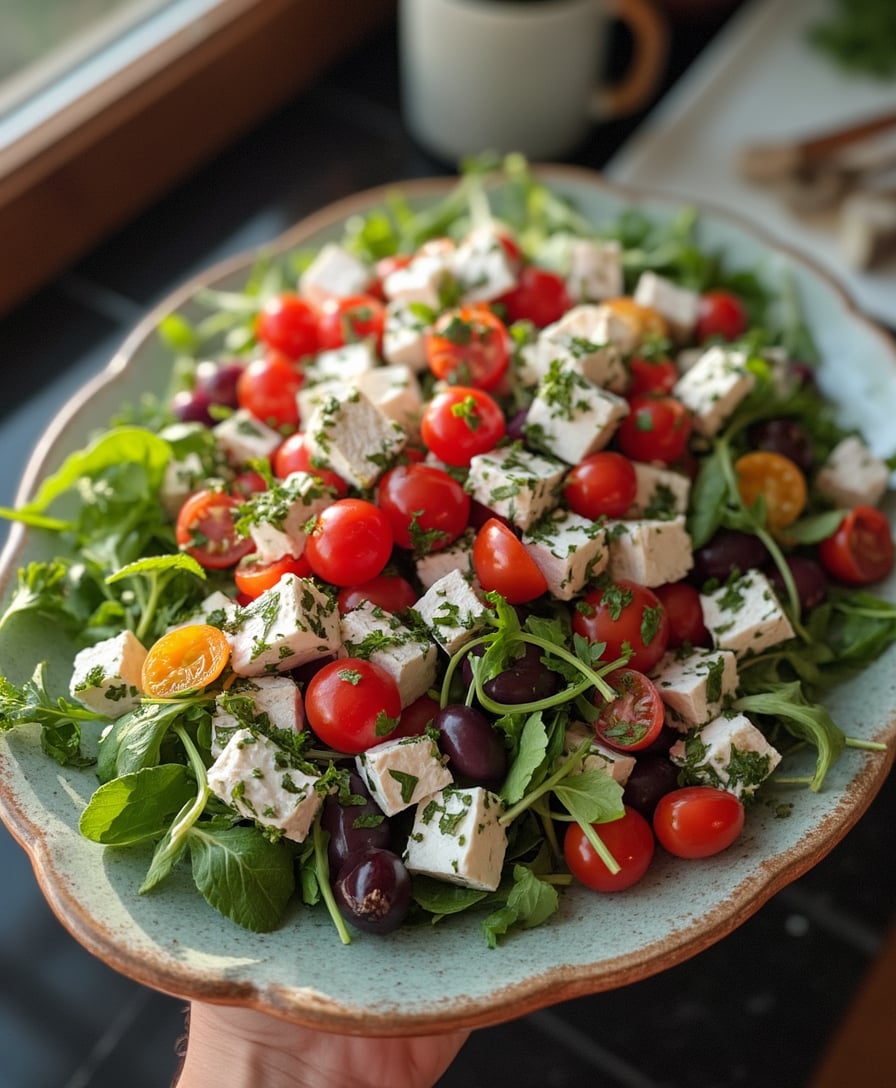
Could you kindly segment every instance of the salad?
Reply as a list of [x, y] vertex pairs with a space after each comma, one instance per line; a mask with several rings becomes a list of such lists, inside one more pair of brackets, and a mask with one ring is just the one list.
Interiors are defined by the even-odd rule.
[[818, 754], [805, 787], [819, 791], [833, 762], [870, 743], [846, 737], [820, 701], [825, 689], [868, 665], [894, 641], [896, 610], [872, 591], [894, 566], [890, 525], [880, 509], [892, 467], [841, 426], [812, 379], [813, 346], [787, 282], [767, 283], [694, 245], [694, 215], [655, 225], [633, 210], [612, 223], [589, 223], [511, 156], [496, 189], [488, 169], [474, 165], [445, 200], [421, 213], [401, 200], [347, 224], [342, 242], [257, 266], [242, 293], [206, 292], [198, 321], [171, 314], [159, 329], [174, 354], [171, 396], [132, 407], [48, 478], [28, 505], [4, 514], [65, 538], [69, 556], [24, 567], [2, 625], [26, 611], [48, 618], [78, 643], [68, 694], [49, 691], [42, 664], [24, 686], [0, 679], [0, 726], [39, 723], [43, 750], [64, 765], [85, 765], [84, 730], [99, 735], [96, 791], [80, 817], [83, 835], [109, 847], [147, 852], [146, 892], [187, 863], [204, 899], [237, 924], [260, 932], [278, 926], [289, 901], [326, 906], [344, 942], [352, 929], [387, 934], [399, 925], [478, 910], [489, 943], [549, 920], [570, 880], [607, 893], [636, 884], [659, 849], [682, 858], [710, 856], [736, 841], [757, 799], [792, 781], [787, 756], [810, 745]]

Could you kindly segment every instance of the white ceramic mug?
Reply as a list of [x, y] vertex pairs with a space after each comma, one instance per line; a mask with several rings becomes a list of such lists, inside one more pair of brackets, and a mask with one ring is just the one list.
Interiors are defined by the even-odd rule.
[[[622, 116], [644, 106], [655, 91], [664, 72], [668, 36], [665, 21], [649, 0], [400, 0], [399, 23], [403, 117], [411, 136], [436, 156], [450, 161], [486, 151], [519, 152], [532, 159], [545, 159], [574, 150], [595, 121]], [[634, 45], [630, 69], [617, 85], [607, 86], [600, 77], [610, 22], [618, 19], [630, 27]]]

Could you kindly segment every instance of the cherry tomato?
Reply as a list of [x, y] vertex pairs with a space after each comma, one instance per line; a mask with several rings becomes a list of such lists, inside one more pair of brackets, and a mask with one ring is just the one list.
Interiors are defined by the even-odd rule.
[[666, 394], [671, 392], [680, 377], [676, 363], [670, 357], [663, 355], [657, 357], [637, 356], [631, 358], [628, 363], [631, 379], [627, 394], [629, 398], [649, 394]]
[[668, 648], [672, 649], [687, 644], [693, 646], [708, 646], [711, 638], [705, 625], [699, 591], [687, 582], [676, 582], [654, 587], [653, 591], [660, 601], [669, 621], [669, 633]]
[[344, 614], [358, 607], [362, 602], [367, 601], [391, 613], [401, 613], [416, 603], [418, 596], [412, 585], [404, 578], [397, 574], [382, 573], [362, 584], [355, 584], [341, 588], [337, 596], [337, 603], [340, 613]]
[[607, 675], [606, 679], [616, 693], [616, 697], [604, 703], [599, 695], [595, 695], [595, 702], [600, 708], [600, 713], [594, 724], [598, 739], [615, 750], [634, 751], [649, 747], [658, 737], [663, 727], [665, 714], [664, 705], [657, 688], [647, 676], [633, 668], [620, 668]]
[[301, 432], [296, 432], [287, 437], [274, 453], [272, 463], [274, 474], [281, 479], [297, 471], [305, 472], [315, 475], [327, 486], [332, 488], [338, 497], [345, 497], [349, 490], [349, 483], [331, 469], [315, 465], [306, 442], [306, 436]]
[[685, 454], [692, 431], [692, 418], [687, 408], [673, 396], [646, 395], [632, 398], [629, 403], [631, 411], [622, 421], [617, 431], [616, 440], [621, 451], [635, 461], [671, 464], [677, 461]]
[[887, 518], [879, 509], [865, 505], [858, 505], [846, 513], [835, 533], [821, 542], [818, 547], [819, 558], [826, 571], [832, 576], [850, 585], [866, 585], [884, 578], [892, 571], [894, 564], [894, 545], [891, 528]]
[[655, 839], [649, 823], [638, 811], [625, 805], [623, 816], [616, 820], [592, 825], [594, 830], [619, 866], [619, 872], [615, 874], [609, 870], [603, 860], [596, 852], [578, 823], [570, 823], [564, 837], [564, 855], [568, 867], [579, 882], [595, 891], [604, 892], [622, 891], [640, 881], [648, 870], [655, 851]]
[[381, 573], [391, 556], [393, 541], [389, 520], [379, 507], [363, 499], [345, 498], [337, 500], [318, 515], [308, 535], [304, 553], [313, 573], [323, 580], [337, 586], [345, 586], [367, 581]]
[[747, 331], [749, 324], [748, 314], [744, 305], [740, 298], [731, 292], [723, 289], [716, 289], [705, 292], [700, 298], [696, 331], [696, 339], [701, 343], [712, 337], [719, 337], [727, 341], [739, 338]]
[[178, 545], [204, 567], [210, 569], [223, 569], [233, 566], [242, 558], [254, 550], [254, 543], [251, 538], [239, 536], [235, 527], [235, 512], [240, 503], [238, 499], [221, 492], [210, 490], [201, 490], [190, 496], [181, 507], [175, 524], [175, 537]]
[[386, 314], [384, 305], [376, 298], [367, 294], [328, 298], [320, 304], [317, 325], [320, 350], [338, 348], [346, 344], [368, 339], [374, 341], [378, 351], [381, 344]]
[[659, 600], [651, 589], [629, 580], [622, 579], [591, 590], [578, 601], [573, 612], [572, 623], [574, 631], [593, 642], [602, 642], [607, 645], [602, 657], [610, 662], [631, 650], [627, 664], [631, 668], [647, 674], [667, 650], [669, 634], [669, 621]]
[[469, 520], [470, 499], [460, 483], [442, 469], [419, 461], [404, 465], [399, 465], [385, 473], [377, 485], [377, 501], [390, 526], [395, 542], [399, 547], [423, 554], [443, 550], [463, 533]]
[[691, 786], [673, 790], [661, 797], [654, 812], [653, 825], [657, 839], [668, 852], [681, 858], [699, 858], [711, 856], [724, 850], [738, 838], [744, 825], [744, 806], [734, 794], [716, 787], [704, 786]]
[[426, 692], [407, 706], [402, 709], [399, 723], [394, 732], [390, 734], [390, 739], [397, 739], [403, 737], [419, 736], [423, 734], [431, 723], [440, 709], [440, 702]]
[[521, 269], [516, 286], [497, 301], [504, 307], [506, 323], [527, 320], [539, 328], [543, 328], [559, 319], [573, 304], [564, 279], [555, 273], [534, 265], [526, 265]]
[[150, 648], [143, 662], [141, 684], [143, 692], [151, 698], [167, 698], [205, 688], [220, 676], [230, 659], [230, 644], [222, 631], [208, 624], [192, 624], [173, 629], [160, 637]]
[[275, 429], [291, 429], [297, 427], [299, 416], [296, 395], [303, 382], [303, 376], [292, 362], [282, 354], [272, 352], [261, 358], [252, 360], [244, 369], [237, 382], [237, 397], [239, 406], [248, 411], [257, 419]]
[[252, 495], [267, 490], [267, 481], [259, 472], [252, 470], [247, 470], [238, 474], [230, 483], [230, 493], [241, 499], [245, 499]]
[[295, 557], [288, 554], [268, 563], [259, 563], [255, 556], [249, 555], [240, 560], [234, 571], [234, 580], [237, 588], [245, 601], [253, 600], [272, 587], [287, 573], [292, 573], [300, 577], [307, 577], [312, 571], [305, 556]]
[[516, 535], [505, 523], [496, 518], [489, 518], [476, 534], [473, 550], [473, 565], [480, 584], [485, 591], [498, 591], [510, 604], [521, 604], [535, 599], [547, 591], [547, 583], [544, 575]]
[[346, 657], [329, 662], [317, 671], [308, 683], [304, 697], [306, 719], [312, 730], [323, 743], [336, 751], [348, 754], [357, 754], [385, 741], [396, 727], [401, 711], [401, 701], [397, 683], [384, 669], [365, 659]]
[[613, 450], [602, 450], [585, 458], [569, 471], [562, 486], [566, 505], [574, 512], [585, 518], [596, 519], [602, 516], [615, 517], [623, 516], [635, 500], [637, 489], [637, 478], [634, 466], [630, 459]]
[[771, 451], [753, 451], [737, 459], [734, 465], [739, 493], [746, 506], [752, 506], [761, 496], [764, 501], [766, 524], [772, 530], [781, 529], [794, 522], [804, 509], [807, 499], [807, 486], [805, 477], [799, 467], [787, 457]]
[[294, 361], [318, 351], [318, 315], [314, 307], [306, 300], [295, 294], [287, 292], [274, 297], [265, 303], [256, 320], [256, 336], [261, 343], [282, 353]]
[[617, 317], [628, 325], [638, 342], [653, 338], [668, 338], [670, 332], [668, 321], [655, 309], [637, 302], [630, 296], [620, 296], [603, 301], [604, 305]]
[[472, 456], [492, 450], [507, 431], [503, 411], [490, 394], [478, 388], [456, 385], [437, 393], [425, 406], [421, 421], [421, 437], [427, 448], [445, 464], [456, 466], [469, 466]]
[[507, 371], [510, 357], [507, 331], [502, 321], [485, 306], [467, 306], [447, 311], [441, 315], [425, 338], [427, 362], [431, 371], [436, 377], [455, 384], [470, 385], [480, 389], [491, 390], [497, 386]]

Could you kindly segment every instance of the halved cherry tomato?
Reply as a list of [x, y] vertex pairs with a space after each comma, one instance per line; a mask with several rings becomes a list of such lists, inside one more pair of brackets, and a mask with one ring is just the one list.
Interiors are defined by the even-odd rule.
[[841, 581], [851, 585], [866, 585], [884, 578], [892, 571], [894, 564], [894, 545], [891, 527], [885, 514], [877, 508], [865, 505], [858, 505], [847, 512], [834, 534], [821, 542], [818, 547], [819, 559], [827, 572]]
[[669, 634], [668, 647], [672, 649], [687, 644], [693, 646], [709, 646], [710, 636], [705, 624], [699, 592], [695, 587], [685, 582], [676, 582], [654, 587], [653, 591], [660, 601], [669, 621]]
[[346, 657], [329, 662], [317, 671], [308, 683], [304, 697], [306, 717], [309, 725], [321, 741], [334, 750], [348, 754], [357, 754], [385, 741], [396, 727], [401, 711], [401, 699], [396, 681], [381, 667], [365, 659]]
[[691, 786], [673, 790], [661, 797], [654, 812], [653, 821], [654, 831], [659, 842], [670, 853], [681, 858], [700, 858], [715, 855], [728, 847], [740, 836], [744, 823], [744, 806], [732, 792], [709, 786]]
[[345, 498], [337, 500], [318, 515], [308, 535], [304, 553], [313, 573], [325, 581], [338, 586], [345, 586], [367, 581], [381, 573], [392, 555], [393, 537], [388, 518], [378, 506], [361, 499]]
[[282, 354], [271, 352], [263, 357], [249, 362], [240, 375], [237, 384], [237, 398], [239, 406], [248, 411], [257, 419], [275, 429], [291, 429], [297, 427], [299, 416], [296, 395], [303, 382], [303, 376], [294, 364]]
[[616, 440], [620, 450], [635, 461], [671, 464], [679, 460], [686, 452], [692, 431], [692, 417], [687, 408], [678, 400], [671, 396], [644, 395], [632, 398], [629, 403], [630, 412], [622, 421], [617, 431]]
[[254, 600], [264, 592], [276, 585], [285, 574], [290, 573], [306, 578], [312, 571], [305, 556], [295, 557], [291, 555], [285, 555], [271, 562], [260, 563], [255, 556], [249, 555], [240, 560], [234, 571], [234, 580], [237, 588], [246, 601]]
[[712, 337], [719, 337], [724, 340], [729, 341], [739, 338], [747, 331], [749, 324], [748, 314], [742, 300], [732, 292], [722, 289], [706, 291], [700, 298], [696, 331], [696, 339], [701, 343]]
[[534, 265], [526, 265], [521, 270], [515, 287], [497, 300], [504, 308], [505, 319], [508, 324], [526, 319], [539, 328], [543, 328], [561, 318], [572, 304], [565, 280], [555, 273]]
[[378, 350], [382, 340], [386, 314], [384, 304], [369, 294], [327, 298], [320, 304], [318, 319], [318, 337], [320, 349], [335, 349], [347, 344], [369, 339], [375, 343]]
[[253, 551], [255, 546], [251, 538], [240, 536], [235, 529], [235, 512], [240, 503], [239, 499], [218, 491], [206, 489], [192, 494], [181, 507], [175, 524], [175, 537], [178, 545], [204, 567], [208, 569], [224, 569], [235, 565], [239, 560]]
[[616, 693], [616, 697], [605, 702], [596, 693], [595, 702], [600, 708], [600, 714], [593, 724], [599, 740], [612, 748], [624, 751], [637, 751], [650, 746], [658, 737], [663, 727], [665, 714], [664, 705], [657, 688], [647, 676], [633, 668], [620, 668], [607, 675], [606, 679]]
[[734, 465], [739, 493], [746, 506], [752, 506], [761, 496], [764, 501], [766, 525], [773, 530], [782, 529], [796, 520], [806, 506], [807, 490], [806, 480], [800, 468], [789, 458], [775, 452], [759, 450], [750, 452], [738, 458]]
[[355, 584], [341, 588], [337, 596], [338, 610], [343, 614], [356, 608], [366, 600], [390, 613], [401, 613], [416, 603], [418, 595], [411, 584], [399, 574], [382, 573], [362, 584]]
[[471, 499], [460, 483], [441, 468], [420, 462], [413, 462], [405, 465], [399, 465], [385, 473], [377, 485], [377, 501], [391, 528], [395, 543], [401, 548], [412, 550], [419, 554], [426, 554], [444, 549], [462, 534], [468, 523]]
[[503, 522], [495, 518], [489, 518], [476, 534], [473, 550], [473, 565], [482, 589], [499, 592], [510, 604], [521, 604], [535, 599], [547, 591], [547, 583], [544, 575], [515, 533]]
[[507, 431], [503, 410], [489, 393], [473, 387], [454, 385], [437, 393], [425, 406], [421, 420], [421, 437], [427, 448], [445, 464], [456, 466], [469, 466], [472, 456], [492, 450]]
[[465, 306], [442, 313], [425, 339], [427, 361], [430, 369], [436, 377], [455, 384], [469, 385], [489, 391], [498, 385], [508, 369], [510, 356], [507, 330], [503, 322], [486, 306]]
[[623, 516], [635, 500], [637, 489], [637, 477], [632, 460], [615, 451], [602, 450], [585, 458], [569, 471], [563, 485], [563, 492], [566, 503], [571, 510], [583, 517], [595, 519], [603, 515], [613, 518]]
[[314, 464], [306, 440], [306, 435], [301, 432], [296, 432], [287, 437], [274, 453], [272, 463], [274, 474], [281, 479], [297, 471], [305, 472], [315, 475], [327, 486], [332, 488], [339, 497], [344, 497], [349, 492], [349, 485], [346, 480], [330, 469]]
[[648, 870], [655, 851], [655, 839], [649, 823], [637, 810], [625, 805], [623, 816], [619, 819], [592, 825], [594, 830], [619, 866], [619, 871], [614, 875], [596, 852], [578, 823], [570, 823], [564, 837], [564, 856], [568, 867], [577, 880], [590, 889], [601, 892], [622, 891], [640, 881]]
[[266, 302], [256, 319], [256, 335], [261, 343], [282, 353], [293, 361], [316, 352], [319, 348], [317, 311], [308, 301], [293, 293], [285, 292]]
[[619, 296], [604, 301], [602, 305], [606, 307], [617, 317], [628, 325], [639, 343], [650, 338], [668, 338], [670, 330], [667, 320], [655, 309], [637, 302], [630, 296]]
[[621, 579], [589, 591], [576, 603], [571, 621], [575, 632], [595, 643], [605, 642], [604, 660], [611, 661], [630, 651], [628, 666], [646, 674], [659, 660], [667, 649], [669, 633], [669, 621], [659, 600], [651, 589], [627, 579]]
[[167, 698], [205, 688], [219, 677], [230, 660], [230, 644], [222, 631], [208, 624], [192, 624], [173, 629], [160, 637], [150, 648], [142, 666], [141, 686], [144, 693], [151, 698]]

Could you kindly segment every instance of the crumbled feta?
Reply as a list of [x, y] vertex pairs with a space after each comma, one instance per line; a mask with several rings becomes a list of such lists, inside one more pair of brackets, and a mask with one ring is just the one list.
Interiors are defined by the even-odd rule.
[[70, 686], [70, 695], [87, 708], [101, 715], [116, 718], [137, 707], [140, 703], [142, 667], [148, 651], [130, 630], [126, 630], [81, 650], [75, 656]]
[[716, 647], [734, 651], [739, 656], [759, 652], [794, 637], [793, 628], [768, 579], [761, 571], [753, 569], [710, 593], [701, 594], [700, 599], [705, 623]]
[[732, 651], [695, 648], [687, 652], [669, 651], [657, 664], [650, 675], [667, 709], [666, 722], [681, 732], [702, 725], [719, 715], [727, 702], [735, 695], [738, 685], [738, 674], [735, 655]]
[[429, 639], [405, 626], [395, 615], [368, 601], [363, 601], [359, 606], [344, 614], [341, 619], [342, 647], [337, 655], [367, 659], [382, 668], [396, 681], [401, 698], [401, 704], [404, 708], [427, 691], [435, 683], [438, 652], [436, 647]]
[[356, 756], [356, 767], [376, 803], [388, 817], [423, 801], [453, 782], [453, 777], [432, 737], [424, 736], [394, 739], [375, 746]]
[[291, 765], [288, 753], [273, 741], [248, 729], [238, 729], [230, 738], [207, 772], [208, 784], [213, 793], [242, 816], [264, 827], [278, 829], [291, 841], [304, 842], [323, 799], [315, 789], [319, 776], [309, 775]]
[[886, 463], [875, 455], [859, 437], [854, 435], [847, 437], [837, 444], [817, 473], [814, 481], [816, 488], [836, 506], [852, 508], [858, 505], [876, 506], [882, 499], [889, 485], [890, 471]]
[[526, 529], [559, 504], [563, 480], [568, 467], [561, 461], [523, 449], [516, 445], [507, 445], [471, 458], [466, 488], [473, 498], [497, 514], [505, 517], [520, 529]]
[[670, 760], [684, 769], [688, 783], [710, 785], [725, 789], [739, 797], [751, 796], [781, 761], [781, 755], [768, 742], [762, 733], [742, 713], [718, 717], [674, 744], [669, 751]]
[[323, 381], [333, 380], [350, 381], [380, 365], [373, 340], [365, 339], [348, 343], [336, 348], [321, 351], [303, 367], [305, 384], [316, 385]]
[[522, 534], [522, 543], [544, 576], [551, 596], [563, 600], [569, 600], [579, 594], [592, 577], [605, 569], [609, 556], [602, 524], [571, 512], [557, 510], [551, 512]]
[[503, 811], [503, 804], [497, 795], [482, 787], [461, 788], [447, 787], [418, 806], [415, 821], [408, 839], [404, 860], [409, 871], [475, 889], [490, 891], [496, 890], [500, 882], [507, 842], [506, 832], [498, 821]]
[[610, 520], [606, 524], [606, 535], [609, 551], [608, 571], [614, 580], [628, 579], [645, 586], [651, 587], [682, 580], [693, 567], [693, 551], [684, 516], [677, 516], [667, 520], [655, 519]]

